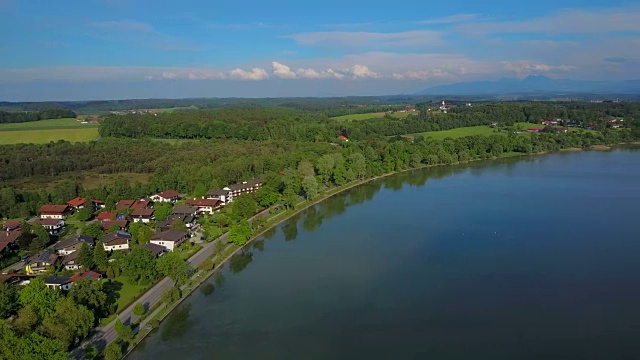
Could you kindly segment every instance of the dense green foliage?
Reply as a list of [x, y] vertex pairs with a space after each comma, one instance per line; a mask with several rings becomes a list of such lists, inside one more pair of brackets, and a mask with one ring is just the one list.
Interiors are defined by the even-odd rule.
[[40, 111], [32, 112], [10, 112], [0, 111], [0, 123], [16, 123], [31, 122], [35, 121], [53, 119], [70, 118], [74, 118], [77, 116], [73, 111], [64, 109], [48, 109]]

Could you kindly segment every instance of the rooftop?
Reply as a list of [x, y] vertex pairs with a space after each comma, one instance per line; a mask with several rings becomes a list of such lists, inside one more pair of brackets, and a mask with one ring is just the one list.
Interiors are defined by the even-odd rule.
[[184, 239], [187, 235], [187, 233], [181, 231], [175, 230], [167, 230], [160, 233], [154, 235], [149, 239], [152, 240], [156, 240], [169, 241], [178, 242]]
[[55, 249], [58, 250], [73, 246], [79, 243], [86, 243], [89, 245], [93, 246], [95, 243], [95, 238], [94, 238], [90, 236], [80, 235], [76, 235], [76, 236], [60, 241], [55, 245]]
[[165, 251], [165, 247], [163, 246], [151, 243], [147, 243], [143, 245], [141, 245], [141, 247], [150, 251], [156, 255], [156, 256], [160, 254]]
[[44, 280], [45, 284], [52, 285], [62, 285], [67, 284], [71, 282], [69, 277], [59, 276], [49, 276], [44, 278]]
[[132, 216], [136, 217], [137, 216], [149, 216], [153, 215], [154, 211], [154, 209], [142, 208], [138, 209], [137, 209], [132, 212], [131, 215]]
[[73, 199], [68, 201], [67, 204], [74, 207], [82, 206], [85, 202], [86, 200], [85, 198], [77, 197]]
[[40, 214], [45, 213], [62, 214], [68, 211], [68, 205], [60, 205], [46, 204], [48, 205], [42, 205], [39, 209]]
[[11, 232], [3, 231], [1, 232], [0, 233], [0, 242], [3, 243], [12, 243], [16, 241], [20, 237], [21, 233], [20, 231], [13, 231]]
[[166, 199], [169, 198], [179, 197], [180, 195], [178, 192], [172, 189], [169, 189], [158, 193], [157, 195], [162, 197]]
[[214, 207], [218, 206], [222, 204], [220, 200], [214, 199], [192, 199], [194, 200], [189, 200], [188, 199], [187, 204], [194, 206], [203, 207]]
[[94, 271], [87, 271], [87, 272], [80, 274], [74, 275], [74, 276], [70, 278], [70, 282], [75, 282], [82, 279], [92, 279], [99, 280], [103, 277], [102, 276], [101, 274]]
[[180, 214], [189, 215], [196, 214], [197, 212], [197, 207], [191, 206], [175, 206], [172, 213], [175, 214]]

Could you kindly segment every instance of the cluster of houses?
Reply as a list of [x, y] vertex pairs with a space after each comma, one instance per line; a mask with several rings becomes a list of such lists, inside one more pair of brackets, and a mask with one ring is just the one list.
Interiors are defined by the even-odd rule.
[[[133, 235], [127, 232], [130, 222], [154, 223], [158, 232], [151, 236], [149, 243], [141, 246], [150, 251], [157, 257], [162, 256], [165, 252], [174, 250], [190, 238], [197, 227], [196, 219], [200, 216], [213, 214], [242, 194], [256, 192], [262, 185], [262, 179], [255, 178], [244, 182], [208, 191], [204, 197], [185, 200], [186, 205], [176, 205], [166, 220], [155, 222], [153, 203], [177, 203], [181, 198], [181, 194], [174, 190], [166, 190], [150, 196], [146, 199], [128, 200], [121, 200], [116, 203], [114, 212], [100, 212], [93, 221], [99, 224], [105, 233], [101, 239], [106, 251], [129, 251]], [[97, 240], [91, 236], [78, 235], [57, 242], [52, 250], [46, 250], [28, 258], [24, 262], [26, 275], [42, 274], [50, 268], [63, 268], [67, 270], [78, 270], [82, 267], [78, 262], [79, 249], [84, 244], [93, 247]], [[51, 235], [58, 236], [65, 227], [65, 219], [78, 210], [90, 205], [93, 211], [98, 211], [106, 206], [103, 201], [97, 200], [86, 201], [88, 199], [78, 197], [62, 205], [52, 204], [43, 205], [39, 209], [39, 217], [31, 222], [41, 224]], [[4, 250], [15, 245], [21, 233], [22, 220], [11, 220], [4, 224], [4, 231], [0, 231], [0, 256]], [[73, 278], [65, 278], [57, 277], [58, 287], [63, 288], [71, 286]], [[187, 232], [173, 229], [175, 222], [184, 223]]]

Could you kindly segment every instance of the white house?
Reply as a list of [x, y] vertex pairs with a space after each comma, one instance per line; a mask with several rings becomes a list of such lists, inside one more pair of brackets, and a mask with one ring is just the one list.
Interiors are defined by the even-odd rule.
[[95, 238], [90, 236], [80, 235], [76, 235], [71, 238], [60, 241], [56, 244], [54, 248], [58, 254], [63, 256], [68, 255], [80, 249], [81, 245], [86, 243], [89, 247], [93, 247], [95, 243]]
[[138, 209], [134, 210], [131, 214], [131, 218], [132, 218], [134, 222], [150, 223], [153, 219], [154, 221], [154, 209], [142, 208], [143, 209]]
[[149, 198], [155, 202], [175, 202], [180, 199], [180, 194], [176, 191], [172, 189], [170, 189], [157, 193]]
[[174, 230], [169, 230], [153, 235], [150, 239], [150, 243], [158, 245], [165, 247], [168, 251], [172, 251], [176, 248], [180, 246], [187, 238], [188, 234], [185, 232]]
[[49, 276], [44, 278], [45, 285], [49, 288], [54, 289], [68, 290], [71, 288], [72, 284], [71, 280], [69, 277], [57, 276]]
[[223, 207], [223, 203], [217, 199], [206, 199], [198, 199], [188, 200], [187, 203], [190, 206], [196, 207], [199, 214], [207, 214], [212, 215], [215, 211], [220, 209]]
[[220, 200], [223, 206], [233, 201], [233, 195], [232, 191], [228, 188], [227, 188], [219, 190], [217, 188], [206, 193], [206, 197], [207, 199], [211, 199]]
[[55, 218], [45, 218], [43, 219], [38, 219], [33, 223], [38, 223], [43, 226], [46, 231], [50, 234], [56, 236], [61, 232], [65, 225], [65, 224], [64, 220]]
[[106, 251], [120, 250], [124, 250], [129, 249], [129, 244], [132, 238], [131, 234], [123, 231], [117, 231], [106, 234], [102, 239], [103, 244]]
[[48, 204], [40, 207], [39, 209], [40, 219], [63, 219], [67, 216], [71, 214], [72, 212], [71, 208], [67, 205], [54, 205]]

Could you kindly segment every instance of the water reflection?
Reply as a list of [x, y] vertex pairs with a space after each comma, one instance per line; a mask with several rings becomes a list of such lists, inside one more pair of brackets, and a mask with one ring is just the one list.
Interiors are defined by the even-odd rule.
[[166, 320], [166, 324], [162, 326], [161, 339], [165, 341], [173, 340], [181, 338], [186, 335], [194, 324], [194, 321], [190, 317], [192, 307], [191, 303], [185, 303], [174, 310]]
[[261, 252], [264, 250], [265, 242], [264, 240], [260, 239], [259, 240], [255, 240], [252, 244], [252, 248]]
[[283, 230], [285, 241], [291, 241], [296, 239], [298, 235], [297, 220], [300, 217], [297, 217], [289, 221], [283, 226]]
[[206, 297], [210, 295], [214, 292], [215, 288], [216, 287], [212, 284], [208, 282], [199, 287], [199, 291]]
[[242, 251], [242, 252], [233, 256], [229, 261], [229, 268], [232, 273], [236, 274], [242, 271], [251, 263], [253, 258], [253, 254], [249, 251]]

